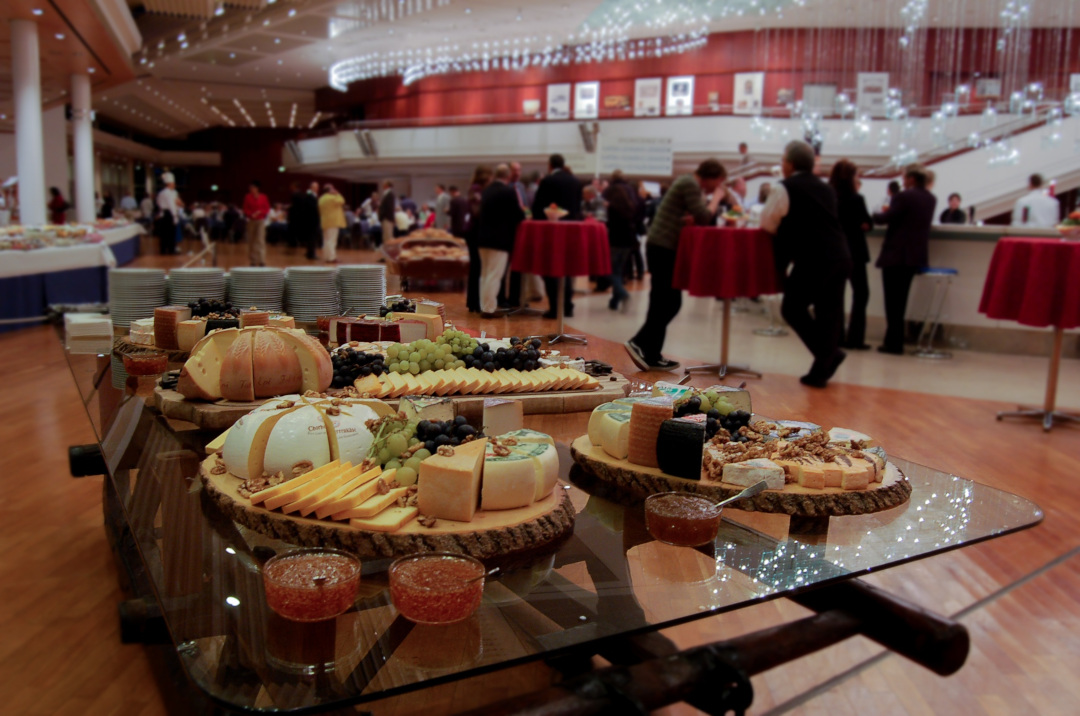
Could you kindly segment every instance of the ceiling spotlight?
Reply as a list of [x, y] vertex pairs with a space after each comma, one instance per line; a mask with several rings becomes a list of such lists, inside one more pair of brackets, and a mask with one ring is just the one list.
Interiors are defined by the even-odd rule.
[[89, 67], [88, 69], [88, 73], [92, 74], [96, 72], [96, 69], [93, 67]]
[[41, 16], [45, 12], [41, 9], [35, 8], [31, 10], [32, 14], [36, 16]]
[[180, 42], [184, 42], [186, 39], [186, 33], [182, 32], [177, 36], [177, 41]]
[[55, 39], [60, 40], [64, 40], [66, 36], [62, 33], [56, 33], [55, 35]]
[[293, 17], [297, 14], [295, 13], [297, 12], [295, 8], [288, 10], [288, 17]]
[[221, 16], [225, 13], [225, 9], [223, 4], [219, 4], [216, 8], [214, 12], [215, 17], [216, 16]]
[[231, 53], [230, 51], [229, 56], [229, 58], [232, 59], [236, 57], [235, 53]]

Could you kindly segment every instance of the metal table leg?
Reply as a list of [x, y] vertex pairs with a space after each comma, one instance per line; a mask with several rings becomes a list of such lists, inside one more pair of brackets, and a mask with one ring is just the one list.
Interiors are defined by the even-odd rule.
[[731, 300], [726, 298], [722, 300], [722, 326], [720, 352], [720, 363], [689, 367], [685, 368], [685, 374], [700, 373], [714, 373], [721, 378], [727, 375], [742, 375], [762, 378], [762, 374], [752, 370], [747, 366], [733, 366], [728, 364], [728, 351], [730, 327]]
[[1052, 429], [1055, 420], [1062, 422], [1080, 422], [1080, 414], [1056, 411], [1056, 392], [1061, 358], [1064, 330], [1055, 326], [1053, 344], [1047, 382], [1047, 387], [1043, 409], [1026, 409], [1022, 407], [1015, 411], [1004, 411], [997, 414], [997, 420], [1014, 417], [1041, 419], [1044, 432]]
[[917, 344], [917, 348], [913, 355], [920, 358], [935, 359], [952, 359], [952, 353], [934, 347], [934, 337], [941, 323], [941, 319], [952, 278], [951, 274], [931, 273], [923, 276], [932, 276], [939, 279], [944, 277], [944, 281], [936, 279], [934, 288]]
[[577, 334], [567, 334], [565, 331], [565, 301], [564, 296], [566, 288], [567, 277], [560, 277], [558, 281], [557, 298], [556, 296], [557, 308], [558, 332], [548, 336], [548, 344], [553, 345], [562, 342], [587, 345], [588, 341], [585, 335]]
[[756, 335], [775, 337], [781, 337], [790, 334], [782, 325], [778, 319], [777, 315], [779, 302], [776, 295], [762, 297], [769, 305], [768, 311], [770, 320], [768, 328], [756, 329], [752, 332]]

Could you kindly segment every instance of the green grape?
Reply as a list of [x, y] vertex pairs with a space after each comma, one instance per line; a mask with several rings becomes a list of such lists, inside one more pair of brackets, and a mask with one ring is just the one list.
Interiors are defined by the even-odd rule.
[[414, 456], [406, 460], [404, 464], [405, 467], [417, 471], [419, 471], [422, 460]]
[[413, 437], [409, 439], [409, 447], [419, 444], [419, 439], [415, 437]]
[[378, 460], [379, 464], [383, 465], [387, 463], [391, 458], [391, 454], [389, 450], [385, 447], [380, 449], [378, 455]]
[[416, 470], [405, 466], [397, 469], [394, 477], [399, 485], [406, 487], [416, 484], [418, 477]]
[[384, 467], [384, 471], [400, 469], [401, 467], [401, 462], [396, 458], [389, 461]]
[[443, 369], [445, 366], [445, 362], [441, 357], [435, 360], [433, 365], [434, 369], [439, 370]]
[[402, 374], [407, 373], [409, 369], [409, 365], [407, 362], [403, 362], [398, 364], [397, 373]]
[[710, 400], [707, 396], [701, 396], [700, 408], [700, 412], [704, 413], [708, 413], [712, 408], [712, 404]]
[[718, 400], [713, 403], [713, 408], [718, 410], [723, 415], [727, 415], [734, 411], [734, 408], [726, 398], [718, 398]]
[[420, 370], [419, 364], [415, 362], [411, 362], [408, 367], [408, 372], [414, 375], [419, 374]]
[[425, 448], [418, 449], [413, 455], [414, 458], [419, 458], [421, 461], [431, 456], [432, 453]]
[[413, 350], [409, 356], [409, 361], [412, 363], [418, 363], [421, 358], [420, 352]]
[[408, 446], [408, 442], [406, 437], [402, 433], [398, 432], [390, 435], [387, 439], [385, 448], [391, 456], [397, 456], [404, 452]]
[[420, 361], [418, 365], [421, 372], [425, 372], [431, 370], [432, 365], [430, 361], [426, 359]]
[[711, 403], [715, 404], [719, 397], [719, 394], [714, 390], [708, 390], [703, 394], [708, 398]]

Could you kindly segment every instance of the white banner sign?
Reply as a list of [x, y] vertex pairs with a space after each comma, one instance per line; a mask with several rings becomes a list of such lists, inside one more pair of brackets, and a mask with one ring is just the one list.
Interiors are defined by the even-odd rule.
[[599, 82], [580, 82], [575, 85], [574, 117], [576, 120], [595, 119], [598, 117], [599, 89]]
[[640, 78], [635, 81], [634, 117], [659, 117], [661, 112], [662, 78]]
[[673, 172], [673, 146], [671, 138], [617, 137], [601, 139], [601, 160], [600, 173], [608, 174], [620, 169], [626, 174], [634, 176], [645, 176], [670, 177]]
[[564, 84], [554, 84], [548, 85], [547, 100], [547, 120], [566, 120], [570, 118], [570, 108], [571, 86], [568, 82]]
[[857, 99], [856, 104], [860, 114], [866, 114], [872, 117], [886, 117], [886, 103], [889, 81], [889, 73], [857, 73]]
[[736, 73], [734, 91], [734, 114], [759, 114], [762, 108], [764, 76], [764, 72], [756, 72], [752, 73]]
[[693, 115], [694, 76], [668, 77], [667, 86], [667, 93], [666, 114], [670, 116], [677, 115]]

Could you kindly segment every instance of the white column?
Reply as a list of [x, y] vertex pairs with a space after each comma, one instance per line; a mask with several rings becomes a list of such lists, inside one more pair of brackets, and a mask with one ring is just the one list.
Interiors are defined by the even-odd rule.
[[36, 22], [14, 18], [11, 22], [12, 68], [15, 115], [16, 162], [18, 177], [20, 222], [25, 225], [37, 225], [46, 223], [46, 197], [42, 127], [42, 109], [38, 31]]
[[95, 182], [93, 140], [91, 118], [91, 82], [88, 74], [73, 74], [71, 95], [72, 101], [72, 122], [74, 170], [74, 202], [76, 213], [76, 220], [80, 223], [93, 223], [95, 216]]

